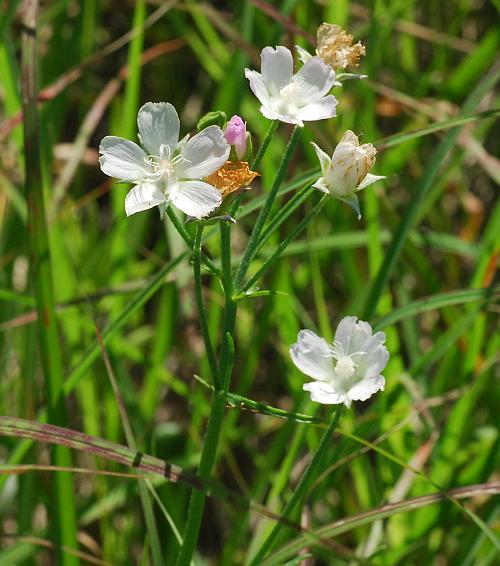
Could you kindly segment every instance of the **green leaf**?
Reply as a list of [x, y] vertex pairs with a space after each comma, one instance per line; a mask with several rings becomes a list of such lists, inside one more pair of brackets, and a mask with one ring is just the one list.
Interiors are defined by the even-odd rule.
[[224, 111], [210, 111], [200, 118], [197, 124], [197, 130], [199, 131], [207, 127], [212, 125], [216, 125], [222, 128], [227, 123], [227, 117]]
[[467, 289], [438, 294], [424, 298], [394, 310], [377, 320], [374, 325], [374, 330], [382, 329], [408, 317], [449, 306], [483, 300], [487, 302], [491, 302], [500, 296], [500, 286], [495, 288], [477, 289]]

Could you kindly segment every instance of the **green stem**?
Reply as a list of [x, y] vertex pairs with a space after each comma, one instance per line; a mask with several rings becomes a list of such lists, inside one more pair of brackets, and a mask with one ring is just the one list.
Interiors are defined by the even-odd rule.
[[[317, 474], [322, 464], [327, 451], [331, 444], [331, 437], [339, 423], [343, 408], [343, 405], [339, 405], [336, 409], [332, 419], [328, 427], [324, 433], [316, 450], [309, 464], [303, 474], [289, 501], [280, 515], [287, 520], [296, 507], [301, 501], [305, 495], [309, 487], [310, 482]], [[251, 561], [250, 566], [258, 566], [267, 553], [272, 547], [283, 525], [283, 522], [277, 522], [274, 527], [255, 556]]]
[[196, 233], [193, 248], [193, 268], [195, 296], [205, 348], [214, 385], [217, 390], [220, 386], [220, 382], [218, 381], [217, 364], [213, 347], [210, 336], [206, 312], [203, 297], [201, 275], [201, 244], [204, 225], [198, 224], [196, 229]]
[[282, 224], [306, 199], [309, 195], [316, 191], [312, 189], [310, 183], [301, 190], [294, 194], [294, 195], [278, 212], [270, 221], [266, 227], [256, 247], [255, 253], [256, 255], [270, 237], [274, 231], [276, 231]]
[[[110, 360], [105, 347], [102, 341], [102, 337], [95, 321], [94, 322], [99, 345], [100, 344], [105, 365], [115, 398], [126, 440], [127, 445], [132, 451], [137, 452], [137, 444], [127, 411], [124, 399], [119, 386]], [[161, 545], [152, 500], [145, 483], [138, 481], [138, 487], [139, 495], [141, 500], [146, 528], [149, 538], [149, 544], [151, 551], [152, 564], [155, 566], [162, 566], [164, 562], [161, 549]], [[154, 489], [152, 488], [154, 494]]]
[[226, 223], [220, 223], [221, 246], [222, 281], [224, 290], [225, 304], [223, 327], [221, 355], [219, 371], [225, 393], [229, 390], [230, 381], [233, 362], [233, 351], [234, 345], [231, 341], [234, 334], [237, 307], [233, 297], [233, 285], [231, 255], [231, 226]]
[[328, 195], [324, 195], [312, 210], [302, 220], [282, 242], [278, 247], [255, 274], [250, 279], [242, 288], [242, 292], [244, 292], [251, 288], [260, 278], [279, 258], [282, 253], [288, 246], [307, 226], [311, 221], [315, 219], [325, 204], [329, 197]]
[[[259, 166], [261, 161], [264, 156], [271, 141], [274, 136], [278, 126], [279, 122], [277, 121], [272, 121], [268, 131], [264, 140], [258, 151], [257, 155], [251, 161], [249, 166], [251, 170], [255, 170]], [[240, 194], [235, 200], [230, 210], [230, 215], [235, 217], [243, 199], [244, 194]]]
[[296, 144], [299, 138], [301, 131], [300, 126], [295, 126], [278, 169], [277, 173], [270, 191], [253, 229], [235, 278], [235, 287], [239, 288], [257, 248], [261, 232], [268, 218], [292, 156]]
[[[216, 385], [221, 388], [213, 392], [206, 434], [198, 472], [199, 476], [203, 479], [209, 479], [216, 460], [217, 451], [225, 410], [226, 398], [229, 387], [234, 355], [233, 337], [236, 314], [236, 304], [233, 299], [233, 287], [231, 269], [230, 233], [231, 227], [227, 222], [220, 222], [221, 244], [222, 282], [224, 288], [225, 302], [221, 352]], [[176, 562], [177, 566], [189, 566], [197, 543], [206, 496], [206, 490], [192, 491], [184, 534], [184, 540]]]
[[[181, 237], [191, 250], [194, 248], [194, 241], [191, 236], [170, 206], [168, 206], [166, 211], [168, 216], [170, 220]], [[214, 274], [220, 277], [220, 271], [210, 259], [205, 254], [201, 253], [200, 257], [203, 264]]]
[[[214, 391], [212, 399], [204, 445], [198, 470], [198, 474], [201, 479], [209, 479], [216, 457], [218, 443], [225, 410], [225, 394], [221, 391]], [[189, 566], [197, 543], [206, 496], [206, 489], [200, 491], [193, 490], [190, 499], [183, 543], [178, 557], [176, 562], [177, 566]]]
[[[36, 75], [37, 53], [36, 25], [38, 4], [37, 0], [24, 0], [24, 26], [22, 42], [22, 78], [21, 83], [23, 103], [23, 113], [25, 169], [25, 187], [28, 204], [28, 234], [30, 253], [30, 276], [35, 290], [38, 316], [38, 338], [45, 384], [45, 396], [47, 404], [48, 419], [51, 423], [64, 426], [66, 422], [63, 391], [64, 374], [57, 326], [49, 236], [46, 220], [42, 175], [40, 130], [37, 102], [37, 79]], [[73, 566], [79, 564], [78, 558], [61, 550], [63, 547], [78, 548], [76, 537], [77, 528], [72, 477], [70, 474], [63, 473], [54, 475], [55, 493], [51, 503], [58, 543], [58, 564], [65, 566]], [[52, 453], [52, 464], [66, 468], [71, 467], [71, 455], [67, 448], [58, 446]]]
[[276, 131], [279, 123], [279, 121], [275, 120], [271, 122], [271, 123], [268, 131], [265, 138], [258, 151], [257, 154], [250, 164], [250, 168], [253, 170], [259, 166]]

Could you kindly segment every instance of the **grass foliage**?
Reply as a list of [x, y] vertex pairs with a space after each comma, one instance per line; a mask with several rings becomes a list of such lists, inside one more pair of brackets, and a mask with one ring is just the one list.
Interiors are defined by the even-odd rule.
[[[38, 54], [31, 53], [33, 36], [27, 27], [26, 2], [10, 0], [0, 13], [0, 414], [79, 431], [89, 436], [69, 439], [44, 425], [0, 420], [0, 566], [39, 564], [174, 565], [182, 541], [191, 489], [209, 488], [194, 564], [249, 565], [271, 532], [275, 543], [261, 564], [498, 564], [499, 374], [498, 296], [500, 145], [498, 130], [500, 66], [499, 1], [422, 0], [230, 2], [99, 0], [42, 2], [36, 19]], [[232, 257], [228, 257], [229, 227], [185, 225], [185, 237], [194, 247], [194, 256], [167, 216], [162, 223], [156, 209], [125, 219], [123, 200], [127, 187], [103, 176], [96, 161], [99, 141], [107, 134], [135, 139], [137, 109], [146, 101], [169, 101], [178, 109], [184, 131], [194, 131], [199, 117], [211, 109], [242, 115], [258, 150], [270, 128], [244, 78], [244, 67], [258, 68], [260, 49], [267, 45], [304, 45], [323, 21], [340, 24], [367, 46], [359, 70], [370, 78], [342, 84], [337, 118], [307, 125], [299, 136], [284, 180], [278, 169], [293, 130], [281, 123], [258, 167], [261, 177], [245, 195], [238, 222], [231, 230]], [[328, 445], [323, 434], [334, 413], [331, 407], [312, 404], [301, 389], [305, 379], [291, 363], [287, 350], [301, 328], [310, 328], [330, 339], [340, 318], [355, 314], [386, 332], [390, 354], [386, 391], [346, 412]], [[319, 173], [312, 138], [330, 153], [347, 128], [379, 148], [374, 172], [389, 177], [361, 193], [362, 221], [340, 201], [320, 202], [320, 194], [307, 188]], [[211, 401], [214, 360], [205, 353], [202, 329], [229, 366], [234, 346], [234, 369], [228, 396], [216, 402], [225, 416], [213, 472], [196, 477]], [[209, 276], [231, 261], [237, 284], [248, 265], [248, 284], [237, 297], [236, 343], [221, 331], [225, 291], [233, 282]], [[250, 232], [263, 208], [262, 240], [252, 259], [243, 254]], [[292, 505], [291, 496], [321, 439], [322, 455]], [[191, 263], [205, 299], [206, 319], [200, 329]], [[180, 481], [166, 481], [162, 460], [178, 467]], [[40, 84], [39, 103], [26, 95], [29, 76]], [[278, 190], [277, 202], [267, 211], [263, 192]], [[302, 219], [322, 211], [307, 228]]]

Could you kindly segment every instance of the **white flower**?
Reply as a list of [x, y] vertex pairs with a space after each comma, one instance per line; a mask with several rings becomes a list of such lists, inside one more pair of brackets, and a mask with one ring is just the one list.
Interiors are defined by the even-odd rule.
[[217, 126], [209, 126], [191, 138], [187, 136], [179, 141], [180, 122], [175, 108], [170, 103], [155, 103], [147, 102], [139, 111], [137, 121], [140, 141], [146, 152], [134, 142], [116, 136], [106, 136], [99, 146], [101, 170], [106, 174], [126, 182], [133, 182], [134, 186], [126, 196], [125, 207], [127, 216], [163, 204], [172, 204], [188, 215], [197, 218], [206, 216], [221, 204], [221, 194], [216, 188], [200, 179], [213, 173], [224, 164], [229, 155], [230, 148], [221, 129]]
[[261, 73], [245, 68], [245, 75], [249, 81], [251, 89], [262, 105], [260, 110], [264, 116], [270, 119], [303, 126], [303, 121], [312, 121], [329, 118], [335, 116], [337, 101], [335, 97], [327, 94], [335, 83], [335, 72], [318, 57], [312, 57], [294, 76], [293, 71], [293, 59], [290, 50], [283, 46], [279, 46], [275, 49], [266, 46], [261, 53]]
[[365, 401], [378, 391], [384, 389], [385, 380], [381, 373], [385, 367], [389, 358], [389, 354], [384, 344], [386, 335], [382, 332], [373, 333], [370, 324], [351, 316], [343, 319], [337, 328], [333, 344], [328, 343], [310, 330], [299, 331], [297, 343], [293, 344], [290, 349], [291, 358], [300, 371], [316, 381], [304, 384], [303, 389], [310, 392], [312, 400], [325, 404], [337, 404], [344, 403], [348, 408], [354, 400]]
[[360, 145], [357, 136], [348, 129], [339, 143], [336, 147], [331, 158], [313, 142], [312, 143], [320, 162], [322, 175], [312, 186], [334, 197], [344, 201], [354, 209], [360, 218], [359, 202], [356, 193], [362, 190], [371, 184], [386, 177], [370, 174], [369, 172], [375, 162], [376, 149], [371, 143]]

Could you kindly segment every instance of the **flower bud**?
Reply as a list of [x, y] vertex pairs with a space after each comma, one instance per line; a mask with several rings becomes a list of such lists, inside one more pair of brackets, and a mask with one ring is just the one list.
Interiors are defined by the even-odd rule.
[[249, 134], [246, 130], [246, 123], [238, 115], [234, 115], [229, 121], [224, 129], [224, 134], [227, 141], [230, 145], [234, 145], [238, 159], [242, 160], [246, 152]]
[[345, 196], [356, 190], [374, 165], [375, 161], [376, 150], [373, 145], [368, 143], [360, 145], [357, 137], [352, 131], [347, 130], [342, 139], [336, 147], [332, 156], [331, 169], [329, 177], [331, 192], [335, 196]]
[[319, 159], [322, 175], [312, 186], [321, 191], [345, 202], [354, 209], [360, 219], [361, 217], [357, 193], [373, 183], [386, 177], [371, 174], [370, 171], [375, 162], [376, 149], [371, 143], [360, 145], [357, 137], [352, 131], [348, 130], [336, 147], [331, 158], [313, 142], [311, 142]]

